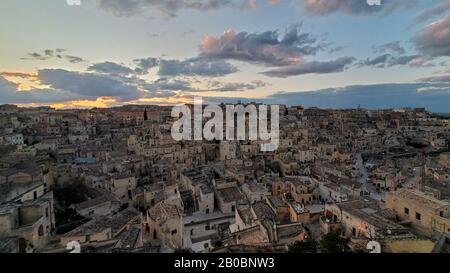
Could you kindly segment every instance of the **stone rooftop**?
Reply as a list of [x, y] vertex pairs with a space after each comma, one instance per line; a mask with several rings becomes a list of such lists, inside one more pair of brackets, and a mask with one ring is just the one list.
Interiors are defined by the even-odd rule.
[[288, 203], [284, 200], [281, 198], [277, 196], [269, 196], [268, 199], [271, 205], [275, 208], [283, 207], [287, 207], [288, 205]]
[[236, 201], [236, 202], [247, 199], [246, 198], [245, 195], [240, 191], [238, 187], [228, 187], [230, 188], [226, 188], [217, 190], [218, 195], [223, 199], [223, 201], [227, 203]]
[[175, 205], [171, 204], [167, 204], [163, 202], [161, 202], [149, 209], [148, 214], [150, 218], [156, 221], [165, 221], [172, 218], [177, 218], [181, 216], [181, 212], [179, 210]]
[[450, 206], [450, 203], [446, 201], [440, 200], [437, 199], [427, 195], [422, 192], [415, 190], [406, 189], [402, 188], [402, 189], [397, 190], [394, 194], [402, 198], [412, 201], [417, 204], [433, 209], [441, 209], [439, 208]]
[[361, 200], [359, 199], [336, 204], [340, 209], [368, 223], [378, 229], [387, 231], [390, 230], [391, 232], [398, 231], [406, 231], [408, 229], [388, 219], [382, 214], [381, 210], [376, 203], [372, 200], [365, 199]]
[[258, 220], [262, 220], [267, 219], [271, 220], [275, 222], [277, 218], [277, 216], [275, 213], [266, 202], [262, 201], [258, 202], [257, 202], [252, 205], [252, 209], [256, 216]]
[[112, 233], [113, 235], [120, 231], [126, 225], [141, 215], [139, 212], [133, 209], [127, 209], [111, 217], [103, 217], [90, 221], [79, 227], [65, 234], [64, 236], [69, 236], [86, 235], [93, 234], [104, 231], [106, 229], [111, 228]]

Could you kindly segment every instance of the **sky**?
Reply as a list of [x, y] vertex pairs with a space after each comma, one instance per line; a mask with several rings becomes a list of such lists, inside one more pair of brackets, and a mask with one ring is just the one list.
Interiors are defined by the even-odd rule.
[[0, 104], [16, 104], [22, 106], [49, 105], [58, 108], [106, 107], [129, 104], [172, 104], [190, 102], [193, 97], [201, 97], [210, 102], [260, 101], [275, 104], [314, 106], [325, 108], [375, 108], [424, 107], [435, 112], [450, 112], [450, 0], [380, 0], [380, 5], [370, 5], [371, 0], [80, 0], [80, 5], [76, 5], [77, 0], [1, 0], [0, 5]]

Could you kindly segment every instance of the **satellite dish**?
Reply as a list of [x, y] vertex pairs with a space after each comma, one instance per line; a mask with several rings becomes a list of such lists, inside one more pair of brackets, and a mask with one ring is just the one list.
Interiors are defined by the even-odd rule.
[[369, 252], [371, 253], [381, 253], [381, 244], [379, 242], [375, 241], [370, 241], [367, 245], [367, 249], [372, 251]]
[[72, 241], [68, 242], [66, 246], [66, 250], [71, 250], [70, 253], [77, 253], [77, 254], [81, 253], [81, 246], [79, 242], [77, 241]]

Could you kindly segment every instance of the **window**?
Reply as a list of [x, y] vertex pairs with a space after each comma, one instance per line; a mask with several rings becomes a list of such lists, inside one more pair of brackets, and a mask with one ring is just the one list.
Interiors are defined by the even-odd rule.
[[408, 215], [409, 215], [409, 208], [404, 208], [404, 213]]
[[440, 211], [439, 215], [441, 216], [439, 217], [444, 217], [444, 212], [442, 211]]
[[40, 237], [44, 235], [44, 228], [41, 224], [41, 226], [39, 226], [38, 231], [38, 236]]
[[171, 234], [173, 235], [177, 234], [177, 230], [172, 230]]
[[420, 213], [416, 213], [416, 219], [420, 221], [421, 219], [421, 214]]

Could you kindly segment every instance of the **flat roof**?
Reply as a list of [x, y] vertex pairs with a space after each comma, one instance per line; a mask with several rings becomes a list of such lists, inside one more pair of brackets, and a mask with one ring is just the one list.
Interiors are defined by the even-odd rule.
[[434, 209], [438, 209], [444, 207], [449, 206], [450, 204], [449, 202], [443, 200], [439, 200], [435, 198], [417, 190], [408, 189], [402, 188], [393, 193], [396, 196], [404, 199], [413, 200], [416, 204]]
[[239, 187], [228, 187], [230, 188], [226, 188], [217, 190], [219, 196], [221, 196], [226, 203], [230, 202], [237, 201], [245, 199], [245, 197], [238, 188]]

